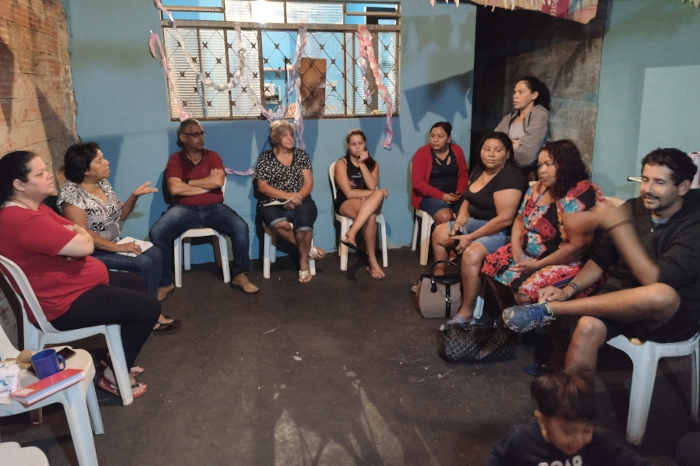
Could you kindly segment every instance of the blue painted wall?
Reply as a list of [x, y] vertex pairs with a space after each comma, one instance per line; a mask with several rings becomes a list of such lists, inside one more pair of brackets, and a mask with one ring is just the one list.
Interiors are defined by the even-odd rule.
[[[700, 150], [700, 137], [698, 113], [699, 79], [686, 79], [693, 72], [697, 77], [700, 63], [700, 47], [697, 40], [700, 35], [700, 9], [674, 0], [613, 0], [608, 11], [608, 30], [604, 38], [602, 53], [598, 115], [593, 160], [593, 178], [606, 194], [622, 198], [638, 196], [638, 184], [627, 182], [627, 176], [640, 174], [640, 157], [658, 147], [676, 147], [686, 152]], [[694, 130], [679, 138], [675, 129], [694, 121]], [[679, 102], [673, 106], [661, 104], [663, 102]], [[678, 78], [663, 81], [662, 76]]]
[[[390, 151], [383, 149], [385, 118], [306, 120], [304, 137], [314, 168], [314, 198], [319, 208], [314, 243], [328, 250], [334, 250], [336, 234], [333, 222], [328, 165], [344, 154], [343, 139], [348, 130], [359, 127], [367, 134], [369, 151], [381, 165], [381, 184], [391, 193], [383, 208], [387, 222], [389, 243], [394, 247], [410, 243], [412, 227], [412, 211], [409, 200], [410, 185], [408, 163], [416, 149], [427, 142], [428, 130], [436, 120], [452, 121], [454, 141], [466, 149], [470, 146], [472, 73], [476, 11], [472, 4], [430, 6], [430, 2], [410, 0], [402, 3], [400, 117], [394, 120], [394, 143]], [[159, 15], [149, 0], [63, 0], [68, 16], [72, 75], [78, 109], [77, 118], [78, 135], [85, 141], [92, 140], [99, 142], [112, 168], [111, 182], [122, 201], [141, 183], [148, 180], [160, 186], [167, 157], [176, 150], [175, 133], [178, 123], [170, 121], [164, 74], [158, 61], [150, 57], [147, 44], [150, 29], [160, 33]], [[223, 122], [203, 123], [207, 136], [206, 146], [220, 153], [227, 166], [240, 170], [251, 167], [261, 150], [267, 147], [268, 125], [262, 121]], [[258, 258], [260, 233], [256, 230], [251, 177], [228, 176], [226, 202], [248, 222], [251, 230], [251, 257]], [[150, 227], [166, 208], [162, 195], [143, 196], [123, 227], [123, 234], [145, 238]], [[200, 246], [193, 250], [194, 261], [212, 261], [211, 247]]]

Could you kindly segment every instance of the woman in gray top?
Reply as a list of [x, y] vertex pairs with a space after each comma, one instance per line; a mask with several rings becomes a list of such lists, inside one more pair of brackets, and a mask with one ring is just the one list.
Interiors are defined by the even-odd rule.
[[517, 166], [526, 173], [535, 171], [535, 167], [540, 150], [551, 138], [551, 131], [549, 119], [549, 113], [551, 97], [549, 91], [545, 84], [535, 77], [527, 76], [518, 80], [514, 88], [513, 97], [514, 111], [504, 117], [494, 131], [507, 133], [513, 143], [514, 151], [514, 159]]

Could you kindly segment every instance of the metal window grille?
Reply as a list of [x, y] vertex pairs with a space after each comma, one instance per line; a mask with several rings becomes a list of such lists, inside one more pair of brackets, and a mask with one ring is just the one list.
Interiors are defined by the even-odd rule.
[[[177, 12], [176, 21], [186, 49], [198, 71], [218, 84], [225, 84], [240, 69], [244, 76], [240, 84], [231, 90], [221, 91], [206, 87], [202, 89], [204, 109], [197, 91], [196, 72], [187, 64], [184, 51], [168, 18], [162, 18], [164, 42], [169, 68], [176, 90], [169, 89], [171, 118], [177, 121], [178, 115], [175, 99], [179, 99], [188, 115], [201, 119], [258, 119], [262, 115], [251, 94], [269, 111], [277, 111], [280, 105], [290, 104], [287, 117], [293, 114], [295, 105], [301, 101], [304, 118], [330, 118], [367, 116], [386, 113], [386, 106], [377, 90], [377, 82], [368, 67], [367, 74], [373, 102], [365, 102], [363, 82], [359, 64], [359, 45], [356, 33], [358, 24], [366, 24], [372, 35], [373, 46], [380, 70], [382, 83], [386, 86], [392, 102], [393, 114], [398, 116], [399, 94], [400, 4], [299, 2], [267, 0], [214, 0], [222, 2], [220, 7], [182, 6], [165, 6], [172, 12]], [[295, 53], [298, 27], [305, 23], [307, 30], [307, 44], [300, 65], [300, 96], [295, 92], [285, 102], [285, 89]], [[243, 70], [237, 53], [237, 34], [234, 28], [236, 21], [240, 24], [247, 61]]]

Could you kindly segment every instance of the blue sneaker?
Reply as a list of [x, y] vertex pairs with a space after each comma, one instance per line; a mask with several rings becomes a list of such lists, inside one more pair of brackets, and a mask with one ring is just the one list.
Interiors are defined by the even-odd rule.
[[541, 303], [518, 305], [507, 308], [502, 313], [503, 319], [508, 328], [519, 333], [524, 333], [532, 330], [538, 326], [542, 326], [556, 320], [548, 302]]

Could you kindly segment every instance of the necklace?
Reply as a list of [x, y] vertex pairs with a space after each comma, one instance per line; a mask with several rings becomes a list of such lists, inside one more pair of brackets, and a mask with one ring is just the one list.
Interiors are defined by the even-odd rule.
[[537, 199], [536, 199], [534, 204], [536, 205], [542, 198], [547, 192], [548, 190], [548, 188], [544, 188], [546, 189], [541, 193]]

